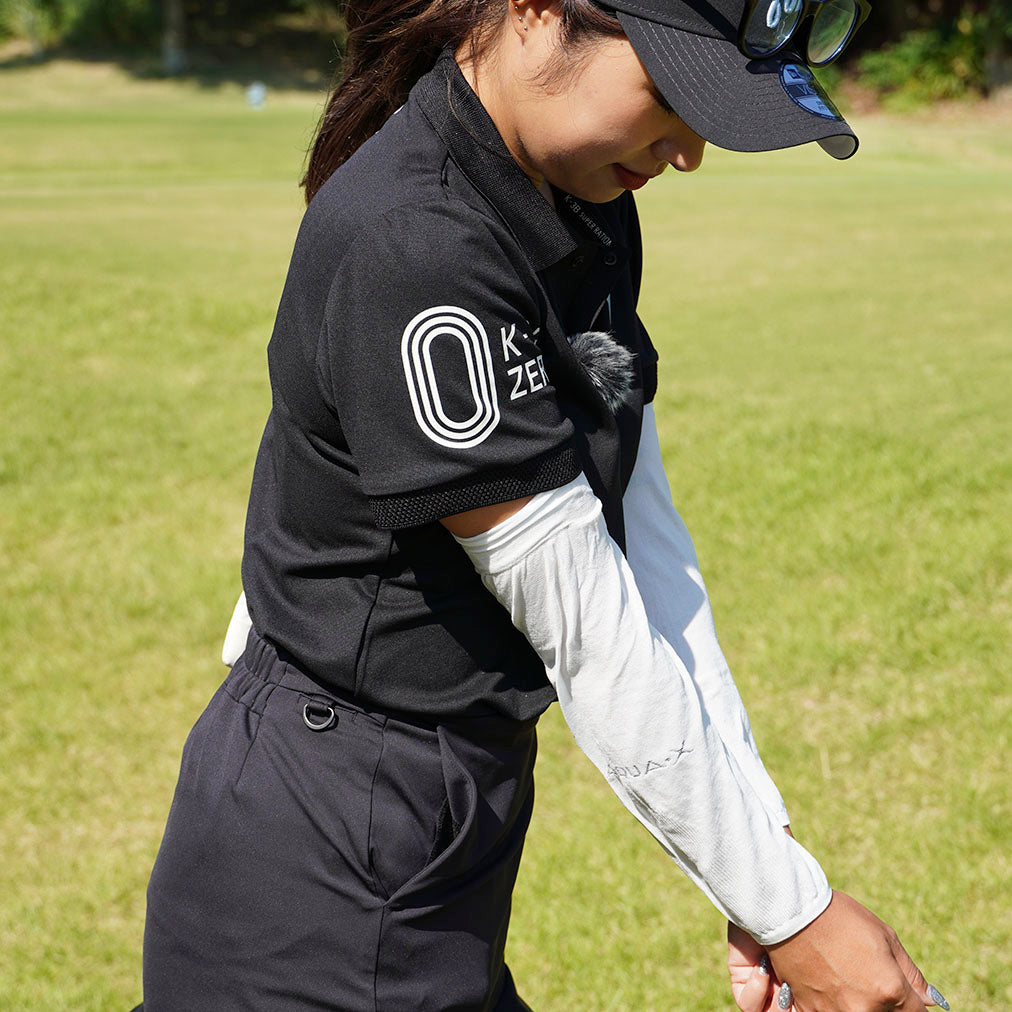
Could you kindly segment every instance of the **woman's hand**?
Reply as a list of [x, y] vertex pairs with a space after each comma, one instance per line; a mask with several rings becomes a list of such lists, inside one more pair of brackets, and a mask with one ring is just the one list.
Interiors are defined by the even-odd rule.
[[769, 947], [769, 952], [735, 924], [728, 923], [728, 963], [733, 996], [741, 1012], [779, 1012], [778, 999], [781, 980], [791, 984], [794, 1012], [925, 1012], [926, 1007], [937, 1004], [924, 979], [890, 927], [848, 895], [835, 891], [829, 907], [811, 924], [786, 941]]
[[728, 966], [733, 997], [741, 1012], [770, 1012], [774, 1009], [778, 983], [771, 978], [766, 950], [747, 933], [732, 922], [728, 922]]
[[[791, 985], [796, 1012], [925, 1012], [926, 1005], [933, 1004], [925, 980], [904, 949], [892, 928], [846, 894], [834, 892], [830, 906], [813, 922], [790, 938], [768, 948], [776, 979], [786, 981]], [[742, 990], [749, 996], [759, 988], [749, 977]], [[747, 1012], [766, 1007], [754, 1005], [747, 1009], [739, 1002], [741, 1008]]]

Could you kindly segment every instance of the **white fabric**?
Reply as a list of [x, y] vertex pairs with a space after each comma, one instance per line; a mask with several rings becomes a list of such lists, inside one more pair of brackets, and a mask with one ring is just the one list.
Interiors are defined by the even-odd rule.
[[626, 539], [626, 555], [652, 627], [674, 648], [700, 693], [704, 707], [743, 774], [776, 820], [785, 827], [790, 821], [780, 793], [762, 763], [742, 701], [717, 639], [711, 608], [691, 537], [673, 503], [661, 455], [653, 406], [645, 406], [637, 460], [623, 499]]
[[227, 666], [232, 667], [244, 652], [248, 636], [252, 623], [247, 607], [245, 593], [241, 592], [234, 609], [226, 634], [222, 649], [222, 660]]
[[629, 564], [607, 532], [598, 500], [583, 476], [563, 488], [537, 495], [523, 509], [481, 536], [459, 539], [486, 586], [504, 606], [541, 657], [577, 743], [607, 779], [622, 801], [723, 913], [765, 945], [782, 941], [815, 919], [829, 903], [832, 892], [818, 863], [785, 832], [754, 790], [701, 703], [700, 693], [677, 653], [651, 625]]

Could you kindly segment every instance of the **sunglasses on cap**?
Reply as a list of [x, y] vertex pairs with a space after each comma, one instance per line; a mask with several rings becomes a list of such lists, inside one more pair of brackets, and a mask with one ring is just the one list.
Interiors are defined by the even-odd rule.
[[592, 0], [598, 7], [613, 11], [633, 48], [663, 98], [685, 124], [712, 144], [737, 151], [767, 151], [816, 141], [834, 158], [847, 159], [856, 152], [859, 140], [814, 77], [808, 64], [821, 66], [835, 59], [870, 12], [870, 0]]
[[[752, 59], [764, 59], [782, 50], [793, 40], [797, 51], [804, 54], [807, 63], [812, 66], [824, 66], [835, 60], [842, 52], [871, 12], [869, 0], [752, 0], [747, 5], [741, 24], [738, 43], [742, 52]], [[799, 45], [800, 39], [796, 38], [803, 25], [808, 26], [804, 49]]]

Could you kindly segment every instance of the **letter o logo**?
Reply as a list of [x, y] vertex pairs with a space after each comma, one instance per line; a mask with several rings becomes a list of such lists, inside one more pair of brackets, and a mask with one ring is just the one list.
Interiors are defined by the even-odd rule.
[[768, 28], [775, 29], [778, 27], [783, 16], [783, 8], [780, 0], [774, 0], [770, 4], [767, 13], [766, 23]]
[[[424, 310], [410, 321], [402, 335], [401, 356], [414, 415], [419, 426], [427, 437], [440, 445], [456, 448], [470, 448], [483, 442], [498, 425], [500, 414], [489, 340], [481, 323], [474, 315], [459, 307], [440, 306]], [[452, 419], [445, 411], [441, 397], [433, 346], [443, 341], [456, 341], [462, 348], [474, 411], [466, 419]]]

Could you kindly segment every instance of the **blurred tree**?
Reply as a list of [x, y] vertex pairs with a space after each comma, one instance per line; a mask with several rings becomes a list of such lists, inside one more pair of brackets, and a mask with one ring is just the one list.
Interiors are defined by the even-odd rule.
[[[0, 34], [24, 38], [37, 51], [60, 42], [79, 49], [155, 50], [160, 41], [165, 74], [175, 75], [186, 71], [192, 51], [210, 51], [227, 63], [237, 52], [261, 46], [277, 51], [298, 37], [331, 40], [339, 53], [344, 38], [340, 0], [0, 0]], [[839, 70], [857, 73], [878, 90], [895, 91], [917, 76], [925, 79], [923, 94], [949, 98], [961, 93], [985, 93], [1012, 80], [1012, 0], [872, 0], [873, 13], [843, 57]], [[321, 49], [303, 46], [301, 57], [293, 51], [292, 62], [318, 60]]]
[[233, 37], [236, 32], [248, 31], [265, 25], [280, 15], [302, 10], [308, 6], [306, 0], [163, 0], [166, 4], [177, 3], [184, 8], [187, 25], [191, 38], [209, 41], [219, 41]]
[[183, 0], [164, 0], [164, 24], [162, 44], [163, 66], [166, 76], [175, 76], [185, 71], [188, 63], [185, 45], [185, 9]]
[[987, 95], [995, 89], [1012, 81], [1012, 11], [1009, 4], [949, 3], [945, 0], [936, 0], [940, 13], [932, 20], [924, 20], [905, 31], [897, 40], [864, 51], [856, 62], [860, 80], [886, 99], [896, 109], [940, 101]]
[[9, 37], [21, 39], [28, 43], [33, 57], [40, 58], [57, 33], [54, 13], [49, 5], [41, 0], [0, 0], [0, 38]]
[[990, 4], [981, 0], [928, 0], [916, 3], [909, 0], [871, 0], [872, 14], [847, 52], [847, 60], [853, 60], [862, 53], [899, 40], [909, 31], [920, 29], [933, 29], [946, 24], [954, 24], [964, 12], [978, 13], [990, 7], [1001, 7], [1002, 3]]
[[159, 5], [151, 0], [41, 0], [57, 11], [63, 41], [74, 49], [90, 49], [114, 47], [118, 49], [135, 49], [149, 47], [157, 42], [160, 25]]

